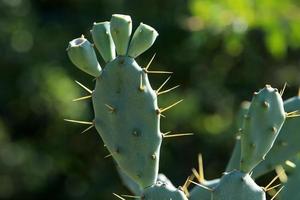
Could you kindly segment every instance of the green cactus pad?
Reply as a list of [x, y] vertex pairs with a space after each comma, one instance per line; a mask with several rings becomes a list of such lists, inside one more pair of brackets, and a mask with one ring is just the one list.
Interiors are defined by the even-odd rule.
[[82, 36], [83, 37], [77, 38], [69, 42], [69, 45], [67, 49], [68, 55], [73, 64], [80, 69], [85, 72], [95, 77], [98, 77], [101, 73], [101, 68], [97, 60], [97, 58], [92, 44], [86, 39]]
[[113, 40], [116, 47], [117, 54], [121, 56], [123, 56], [127, 55], [127, 52], [130, 39], [130, 36], [132, 32], [132, 24], [131, 17], [127, 15], [113, 14], [110, 23], [110, 29]]
[[[300, 117], [295, 117], [293, 118], [287, 118], [283, 126], [280, 131], [278, 136], [272, 148], [265, 158], [265, 160], [260, 163], [253, 171], [253, 177], [258, 177], [274, 169], [278, 165], [284, 164], [285, 161], [294, 157], [300, 151], [300, 147], [299, 143], [300, 139]], [[286, 112], [292, 112], [300, 109], [300, 97], [297, 96], [284, 101], [284, 107]]]
[[[189, 200], [211, 200], [212, 196], [212, 192], [215, 187], [219, 184], [220, 180], [221, 179], [215, 179], [206, 181], [205, 182], [195, 186], [193, 188], [189, 193]], [[203, 186], [200, 186], [201, 185]]]
[[284, 110], [282, 98], [281, 97], [277, 90], [268, 85], [257, 93], [255, 93], [253, 98], [248, 112], [245, 117], [241, 134], [241, 171], [248, 173], [260, 162], [263, 160], [271, 148], [286, 118], [286, 114]]
[[159, 126], [160, 115], [156, 113], [158, 109], [157, 102], [157, 97], [155, 92], [151, 87], [147, 75], [133, 58], [120, 56], [106, 65], [101, 75], [96, 81], [96, 86], [92, 96], [95, 115], [95, 125], [98, 132], [120, 168], [143, 188], [154, 184], [157, 178], [160, 149], [162, 138]]
[[[84, 38], [79, 38], [71, 41], [68, 49], [68, 53], [71, 60], [75, 65], [88, 73], [97, 77], [95, 89], [91, 93], [95, 117], [93, 123], [115, 161], [122, 171], [142, 188], [155, 184], [157, 177], [159, 164], [160, 150], [162, 139], [162, 134], [160, 131], [160, 118], [161, 114], [157, 104], [157, 95], [150, 85], [148, 78], [147, 71], [142, 69], [132, 57], [126, 56], [131, 33], [132, 25], [130, 16], [117, 14], [112, 16], [111, 22], [95, 23], [91, 32], [97, 47], [106, 62], [108, 62], [102, 71], [97, 61], [93, 46]], [[119, 55], [115, 58], [114, 47]], [[136, 36], [140, 41], [140, 37]], [[139, 48], [137, 44], [136, 48]]]
[[96, 47], [105, 61], [106, 62], [108, 62], [112, 60], [116, 57], [115, 52], [115, 45], [114, 45], [110, 31], [110, 22], [102, 22], [100, 23], [94, 23], [93, 27], [91, 31], [94, 43], [96, 46]]
[[234, 171], [227, 173], [222, 177], [220, 182], [215, 188], [213, 192], [213, 200], [264, 200], [267, 198], [266, 197], [265, 193], [261, 187], [256, 184], [250, 176], [249, 174], [240, 172], [236, 170], [232, 170]]
[[169, 184], [158, 181], [155, 185], [152, 186], [145, 189], [143, 194], [141, 198], [143, 200], [188, 200], [183, 191], [180, 190]]
[[129, 56], [135, 58], [144, 52], [151, 47], [158, 35], [157, 31], [155, 29], [148, 25], [141, 23], [133, 35], [133, 37], [130, 43], [128, 54]]
[[244, 117], [247, 113], [250, 106], [250, 102], [246, 101], [245, 101], [241, 103], [240, 109], [236, 118], [236, 127], [237, 133], [235, 146], [230, 159], [228, 163], [226, 168], [226, 172], [228, 172], [234, 170], [234, 169], [239, 170], [240, 168], [241, 147], [240, 134], [240, 133], [242, 129]]

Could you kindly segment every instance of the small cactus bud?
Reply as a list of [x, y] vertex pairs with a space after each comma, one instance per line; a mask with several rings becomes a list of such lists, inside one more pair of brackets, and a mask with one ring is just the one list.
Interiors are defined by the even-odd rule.
[[95, 77], [96, 77], [100, 76], [101, 72], [101, 68], [99, 63], [98, 63], [96, 55], [92, 44], [86, 39], [82, 36], [83, 37], [77, 38], [69, 42], [69, 45], [67, 49], [68, 55], [73, 64], [80, 69], [85, 72]]

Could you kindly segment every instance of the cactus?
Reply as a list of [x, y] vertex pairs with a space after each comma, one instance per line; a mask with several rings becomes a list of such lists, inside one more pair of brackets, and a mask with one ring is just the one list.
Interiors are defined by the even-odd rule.
[[240, 133], [242, 129], [243, 124], [243, 120], [248, 111], [248, 110], [250, 106], [250, 102], [246, 101], [243, 101], [241, 105], [236, 120], [236, 128], [238, 131], [238, 135], [236, 136], [236, 140], [233, 152], [229, 161], [226, 168], [226, 172], [229, 172], [235, 169], [239, 169], [240, 167], [241, 148]]
[[[111, 22], [95, 23], [91, 32], [97, 48], [107, 63], [103, 71], [99, 70], [99, 65], [97, 65], [95, 54], [91, 44], [86, 39], [80, 38], [71, 41], [68, 50], [68, 55], [75, 65], [84, 71], [96, 77], [96, 85], [91, 95], [94, 109], [95, 117], [93, 123], [108, 149], [120, 168], [143, 188], [153, 185], [157, 178], [160, 149], [162, 138], [159, 125], [160, 115], [160, 111], [157, 104], [157, 93], [152, 89], [147, 76], [147, 71], [142, 69], [131, 56], [127, 56], [127, 50], [129, 46], [132, 24], [130, 16], [120, 15], [112, 15]], [[130, 52], [135, 56], [139, 55], [149, 48], [153, 43], [158, 34], [151, 26], [141, 25], [134, 36], [130, 44]], [[83, 48], [79, 51], [77, 46], [71, 45], [79, 40], [83, 41]], [[114, 51], [116, 46], [117, 55], [116, 59]]]
[[[275, 141], [273, 146], [263, 161], [256, 166], [253, 170], [252, 177], [257, 178], [262, 175], [263, 175], [276, 168], [275, 166], [284, 165], [286, 161], [293, 158], [300, 150], [298, 143], [300, 135], [295, 130], [299, 129], [300, 125], [300, 118], [295, 117], [287, 118], [279, 133], [277, 138]], [[300, 109], [300, 96], [295, 96], [284, 101], [284, 108], [286, 112], [292, 113]], [[237, 161], [240, 156], [237, 149], [241, 148], [240, 147], [240, 142], [238, 138], [237, 140], [232, 155], [227, 167], [226, 172], [234, 169], [238, 169]], [[247, 110], [247, 107], [242, 106], [241, 110]]]
[[[194, 182], [189, 177], [183, 186], [177, 188], [162, 174], [158, 174], [159, 168], [160, 149], [163, 137], [169, 137], [160, 131], [160, 118], [163, 112], [178, 104], [179, 101], [163, 109], [159, 108], [157, 101], [158, 95], [170, 91], [176, 87], [164, 91], [160, 91], [169, 78], [155, 91], [151, 86], [148, 77], [148, 73], [169, 73], [158, 71], [148, 71], [149, 66], [153, 58], [146, 67], [142, 68], [134, 59], [152, 46], [158, 34], [154, 28], [142, 23], [138, 26], [131, 39], [132, 27], [131, 17], [126, 15], [114, 14], [109, 22], [94, 23], [91, 32], [95, 46], [100, 53], [106, 64], [102, 69], [97, 59], [94, 47], [84, 36], [70, 41], [67, 51], [71, 62], [81, 70], [94, 77], [96, 82], [94, 90], [89, 89], [79, 83], [90, 95], [75, 100], [82, 100], [91, 98], [94, 111], [94, 120], [90, 122], [65, 119], [67, 121], [91, 125], [83, 132], [95, 127], [115, 162], [122, 181], [127, 188], [134, 194], [133, 198], [145, 200], [265, 200], [268, 187], [264, 188], [257, 185], [250, 175], [254, 170], [254, 177], [261, 175], [295, 155], [300, 149], [297, 143], [299, 136], [293, 133], [300, 123], [298, 119], [286, 117], [299, 115], [295, 110], [300, 109], [300, 97], [295, 97], [283, 102], [278, 90], [268, 85], [254, 95], [251, 104], [243, 103], [237, 123], [239, 133], [233, 153], [224, 175], [219, 179], [205, 180], [204, 176], [201, 156], [199, 156], [199, 172], [193, 169], [194, 174], [199, 183], [189, 192], [188, 187], [190, 182]], [[114, 194], [121, 199], [125, 199], [121, 196]], [[178, 134], [181, 136], [190, 134]]]
[[271, 148], [285, 120], [286, 115], [284, 110], [282, 98], [281, 97], [277, 90], [266, 84], [266, 87], [258, 92], [259, 93], [254, 93], [254, 96], [248, 112], [245, 118], [242, 130], [241, 137], [241, 171], [248, 173], [260, 162], [264, 159], [266, 155]]
[[95, 52], [93, 48], [93, 46], [83, 35], [79, 38], [77, 38], [69, 42], [69, 45], [67, 49], [68, 54], [70, 59], [76, 67], [77, 67], [83, 71], [95, 77], [98, 77], [101, 73], [101, 67], [97, 60]]
[[[265, 160], [260, 163], [253, 171], [253, 177], [258, 177], [274, 169], [279, 165], [284, 165], [285, 161], [293, 158], [300, 150], [300, 144], [299, 146], [300, 136], [299, 130], [300, 126], [300, 118], [296, 117], [287, 118], [287, 119], [279, 133], [278, 137], [274, 144], [272, 148], [266, 157]], [[291, 98], [284, 101], [284, 107], [287, 112], [292, 112], [296, 110], [300, 110], [300, 96], [296, 96]]]
[[[239, 117], [244, 115], [242, 124], [238, 119], [238, 127], [243, 126], [239, 131], [241, 141], [237, 140], [234, 152], [226, 171], [228, 170], [217, 183], [217, 184], [212, 187], [205, 187], [205, 184], [200, 184], [203, 186], [192, 190], [190, 198], [197, 200], [205, 199], [218, 200], [265, 200], [266, 196], [265, 192], [268, 188], [263, 188], [257, 185], [249, 174], [264, 158], [272, 147], [275, 140], [285, 120], [286, 116], [283, 105], [283, 100], [277, 90], [268, 85], [257, 93], [255, 93], [249, 108], [247, 104], [242, 105]], [[240, 165], [238, 165], [238, 160], [240, 160]], [[196, 196], [195, 191], [199, 191]]]
[[[147, 67], [143, 68], [135, 61], [135, 58], [151, 47], [158, 35], [155, 29], [142, 23], [137, 29], [130, 40], [132, 29], [131, 17], [126, 15], [114, 14], [109, 22], [94, 23], [91, 33], [97, 49], [100, 53], [106, 63], [105, 67], [102, 69], [97, 60], [93, 46], [88, 40], [83, 37], [78, 38], [71, 41], [67, 49], [69, 57], [73, 64], [83, 71], [95, 77], [96, 85], [93, 92], [81, 84], [91, 95], [76, 99], [77, 100], [92, 98], [95, 118], [92, 122], [86, 122], [75, 120], [65, 120], [72, 122], [87, 124], [92, 125], [85, 130], [86, 131], [93, 127], [97, 130], [110, 154], [114, 159], [117, 165], [121, 178], [126, 186], [136, 195], [144, 195], [146, 199], [156, 199], [156, 197], [163, 199], [186, 199], [185, 195], [182, 191], [178, 190], [161, 174], [158, 178], [158, 173], [161, 141], [164, 135], [160, 132], [160, 118], [161, 114], [181, 101], [177, 102], [167, 108], [161, 109], [158, 107], [157, 100], [158, 95], [171, 90], [159, 92], [166, 82], [166, 80], [158, 90], [153, 90], [149, 82], [148, 77], [148, 73], [168, 73], [170, 72], [152, 71], [148, 70], [151, 60]], [[160, 178], [167, 182], [162, 184]]]
[[212, 196], [212, 193], [216, 186], [219, 184], [220, 180], [221, 179], [215, 179], [207, 181], [205, 180], [204, 182], [196, 184], [193, 189], [189, 192], [189, 199], [192, 200], [211, 200]]

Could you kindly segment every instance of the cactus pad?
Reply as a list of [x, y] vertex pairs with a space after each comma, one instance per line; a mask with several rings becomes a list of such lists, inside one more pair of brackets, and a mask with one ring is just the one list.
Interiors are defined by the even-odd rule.
[[257, 93], [254, 94], [248, 113], [245, 117], [241, 134], [241, 171], [248, 173], [260, 162], [264, 159], [266, 155], [271, 148], [286, 118], [286, 114], [284, 110], [282, 98], [281, 97], [277, 90], [266, 84], [266, 87], [262, 89]]
[[[157, 95], [150, 85], [148, 78], [147, 71], [140, 67], [133, 57], [126, 56], [130, 44], [130, 50], [134, 53], [134, 57], [146, 51], [153, 43], [157, 35], [156, 31], [148, 25], [141, 25], [134, 36], [132, 45], [129, 43], [132, 30], [132, 23], [129, 15], [113, 15], [110, 22], [95, 23], [91, 31], [95, 43], [97, 48], [107, 63], [101, 72], [92, 45], [84, 39], [79, 40], [80, 44], [83, 43], [83, 47], [77, 52], [78, 47], [77, 40], [70, 42], [69, 53], [70, 58], [76, 66], [80, 67], [84, 71], [96, 77], [96, 85], [91, 94], [95, 116], [93, 123], [110, 153], [120, 169], [141, 187], [144, 188], [155, 184], [157, 177], [159, 164], [160, 148], [162, 140], [162, 134], [160, 131], [160, 111], [157, 104]], [[115, 57], [115, 48], [117, 53], [117, 57]]]

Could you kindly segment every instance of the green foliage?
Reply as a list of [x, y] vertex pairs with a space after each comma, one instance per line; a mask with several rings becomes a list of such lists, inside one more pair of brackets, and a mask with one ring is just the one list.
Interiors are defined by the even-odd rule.
[[201, 1], [195, 0], [191, 0], [190, 7], [192, 12], [197, 18], [197, 23], [195, 27], [202, 29], [208, 28], [214, 30], [215, 32], [224, 34], [226, 38], [226, 47], [228, 52], [234, 54], [239, 54], [243, 48], [242, 41], [248, 29], [261, 29], [265, 35], [264, 42], [270, 53], [277, 57], [282, 57], [287, 53], [288, 47], [299, 48], [300, 40], [300, 28], [299, 2], [295, 0], [279, 1], [262, 0], [258, 1], [252, 0], [248, 1], [238, 0], [227, 0], [215, 1], [205, 0]]

